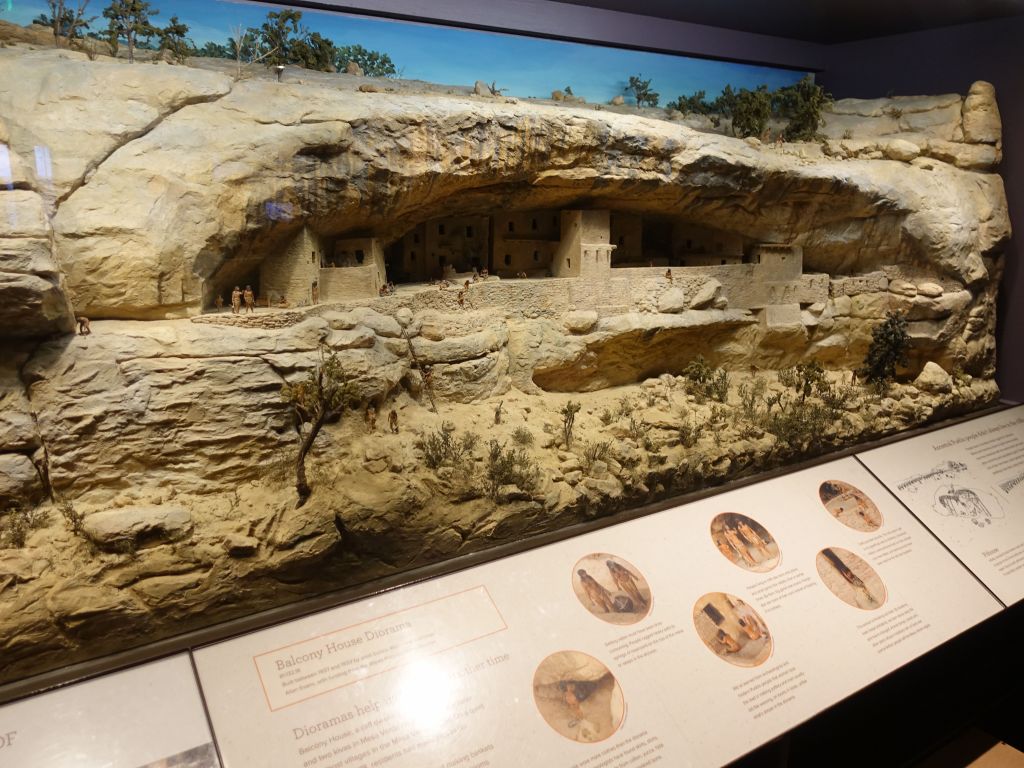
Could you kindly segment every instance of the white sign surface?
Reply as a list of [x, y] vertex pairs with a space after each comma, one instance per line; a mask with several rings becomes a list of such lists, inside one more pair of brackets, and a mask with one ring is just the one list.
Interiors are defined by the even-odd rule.
[[188, 655], [181, 655], [0, 707], [0, 766], [21, 768], [220, 768]]
[[845, 459], [403, 589], [199, 650], [194, 656], [226, 768], [272, 765], [279, 768], [478, 768], [531, 765], [576, 768], [721, 765], [755, 748], [1000, 610], [999, 604], [855, 459]]
[[1024, 407], [1016, 407], [861, 454], [859, 458], [873, 472], [1008, 606], [1024, 598]]

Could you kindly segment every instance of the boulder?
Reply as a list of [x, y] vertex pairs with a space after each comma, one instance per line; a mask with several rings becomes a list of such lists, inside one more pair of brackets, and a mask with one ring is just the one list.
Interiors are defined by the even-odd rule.
[[623, 95], [620, 94], [615, 96], [610, 100], [609, 104], [613, 106], [622, 106], [626, 103]]
[[13, 454], [0, 454], [0, 506], [16, 505], [26, 503], [34, 503], [42, 498], [43, 492], [42, 483], [35, 465], [27, 455]]
[[996, 100], [994, 86], [988, 82], [978, 81], [972, 84], [963, 104], [962, 112], [964, 140], [968, 142], [994, 144], [1001, 143], [1002, 127], [1000, 114]]
[[474, 82], [473, 94], [479, 96], [491, 96], [493, 94], [488, 84], [483, 81], [478, 80]]
[[681, 312], [687, 309], [687, 304], [685, 292], [681, 287], [676, 286], [668, 289], [659, 296], [657, 306], [659, 312], [664, 313], [673, 314]]
[[360, 349], [370, 349], [376, 344], [376, 337], [371, 329], [361, 326], [357, 326], [349, 330], [343, 330], [331, 331], [326, 340], [326, 345], [335, 350]]
[[560, 102], [565, 101], [567, 95], [561, 90], [557, 90], [557, 89], [551, 92], [551, 99], [555, 101]]
[[564, 321], [565, 327], [570, 333], [581, 334], [589, 332], [597, 323], [599, 318], [597, 312], [592, 310], [576, 310], [566, 314]]
[[912, 161], [921, 154], [921, 148], [912, 142], [901, 139], [895, 139], [885, 142], [882, 146], [882, 152], [888, 159], [906, 162]]
[[258, 551], [260, 542], [256, 538], [238, 533], [232, 533], [225, 536], [223, 543], [224, 548], [230, 557], [239, 558], [249, 557], [253, 555]]
[[705, 281], [692, 297], [689, 304], [689, 309], [702, 309], [713, 303], [719, 296], [722, 289], [722, 284], [717, 280], [712, 278]]
[[508, 342], [508, 330], [503, 326], [497, 327], [462, 336], [456, 336], [436, 341], [419, 338], [412, 339], [412, 345], [416, 358], [423, 364], [448, 363], [456, 363], [480, 358], [503, 347]]
[[364, 71], [358, 62], [351, 60], [346, 63], [344, 71], [345, 74], [360, 77], [364, 77]]
[[932, 298], [936, 298], [942, 295], [944, 290], [942, 286], [933, 282], [924, 282], [917, 285], [917, 293], [925, 297]]
[[948, 393], [952, 391], [953, 385], [952, 377], [940, 366], [937, 363], [929, 361], [924, 367], [919, 375], [914, 381], [914, 386], [920, 390], [933, 393]]
[[191, 513], [184, 508], [171, 505], [138, 505], [108, 510], [87, 515], [83, 523], [83, 530], [90, 539], [103, 548], [115, 549], [126, 544], [135, 547], [170, 542], [191, 535], [192, 527]]
[[954, 165], [961, 169], [977, 171], [989, 171], [999, 164], [1002, 158], [1002, 152], [998, 147], [987, 144], [968, 144], [935, 139], [931, 139], [927, 145], [927, 153], [932, 157]]

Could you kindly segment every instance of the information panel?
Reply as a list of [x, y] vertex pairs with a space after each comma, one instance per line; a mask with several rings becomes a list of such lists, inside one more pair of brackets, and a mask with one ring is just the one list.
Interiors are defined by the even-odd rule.
[[0, 766], [15, 768], [67, 768], [71, 766], [114, 768], [220, 768], [190, 661], [186, 654], [71, 686], [0, 708]]
[[861, 454], [859, 458], [873, 472], [1008, 606], [1024, 598], [1024, 409], [1023, 405]]
[[529, 765], [586, 768], [720, 765], [742, 755], [1000, 610], [1001, 606], [855, 459], [840, 460], [198, 650], [194, 655], [226, 768], [272, 765], [276, 768], [479, 768]]

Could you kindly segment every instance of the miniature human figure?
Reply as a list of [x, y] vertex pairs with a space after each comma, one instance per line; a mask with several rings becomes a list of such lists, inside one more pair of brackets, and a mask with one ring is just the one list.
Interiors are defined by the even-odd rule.
[[[584, 715], [580, 706], [580, 700], [577, 695], [576, 684], [571, 681], [564, 681], [559, 683], [559, 687], [562, 692], [563, 700], [573, 717], [578, 721], [583, 719]], [[576, 724], [571, 721], [570, 726]]]
[[465, 289], [463, 289], [458, 292], [457, 296], [457, 300], [460, 308], [464, 308], [465, 296]]
[[472, 282], [474, 283], [478, 281], [480, 274], [477, 268], [474, 265], [472, 272]]
[[647, 599], [643, 597], [636, 583], [636, 577], [633, 573], [623, 566], [611, 560], [607, 560], [606, 565], [617, 587], [628, 594], [639, 606], [646, 608], [648, 604]]
[[667, 269], [665, 274], [665, 278], [670, 284], [673, 282], [673, 278], [671, 268]]
[[485, 268], [481, 270], [480, 275], [483, 280], [487, 280], [489, 277], [489, 270]]
[[286, 297], [283, 294], [277, 304], [278, 308], [287, 308], [289, 305]]
[[392, 409], [389, 414], [389, 425], [390, 431], [394, 434], [399, 434], [398, 416], [396, 410]]
[[782, 132], [779, 132], [776, 137], [775, 145], [777, 149], [781, 149], [783, 144], [783, 136]]
[[255, 295], [250, 285], [247, 285], [243, 293], [243, 298], [245, 310], [254, 314], [255, 308]]
[[92, 334], [91, 333], [90, 321], [88, 317], [79, 315], [80, 316], [76, 316], [76, 320], [78, 327], [78, 334], [83, 336]]
[[368, 432], [374, 432], [376, 427], [377, 411], [374, 405], [372, 403], [367, 406], [364, 416], [364, 420], [367, 426]]
[[214, 304], [217, 309], [222, 309], [224, 305], [224, 301], [222, 295], [218, 294], [215, 298]]
[[242, 298], [242, 293], [239, 287], [236, 284], [231, 294], [231, 305], [233, 314], [239, 314], [241, 308]]
[[600, 610], [605, 613], [613, 612], [614, 608], [612, 597], [608, 590], [600, 584], [583, 569], [578, 569], [577, 573], [587, 596], [595, 608]]
[[313, 281], [311, 288], [311, 302], [314, 306], [319, 303], [319, 292], [318, 281]]
[[726, 539], [733, 547], [746, 564], [750, 566], [756, 565], [756, 561], [751, 556], [747, 548], [737, 532], [734, 528], [727, 526], [722, 530]]
[[717, 635], [717, 640], [723, 645], [725, 653], [734, 653], [740, 651], [741, 647], [738, 642], [722, 629], [719, 629]]

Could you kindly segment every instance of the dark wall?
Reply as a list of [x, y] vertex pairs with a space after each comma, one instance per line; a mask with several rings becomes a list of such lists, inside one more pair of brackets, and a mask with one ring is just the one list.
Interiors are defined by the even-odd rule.
[[831, 46], [828, 50], [829, 63], [818, 79], [837, 97], [874, 97], [892, 92], [900, 95], [954, 93], [965, 94], [973, 81], [986, 80], [994, 84], [1003, 121], [1004, 157], [1000, 172], [1005, 182], [1013, 229], [1017, 234], [1005, 251], [1005, 269], [1000, 297], [997, 335], [999, 344], [998, 379], [1005, 398], [1024, 402], [1024, 266], [1019, 262], [1024, 251], [1020, 242], [1024, 234], [1024, 16]]

